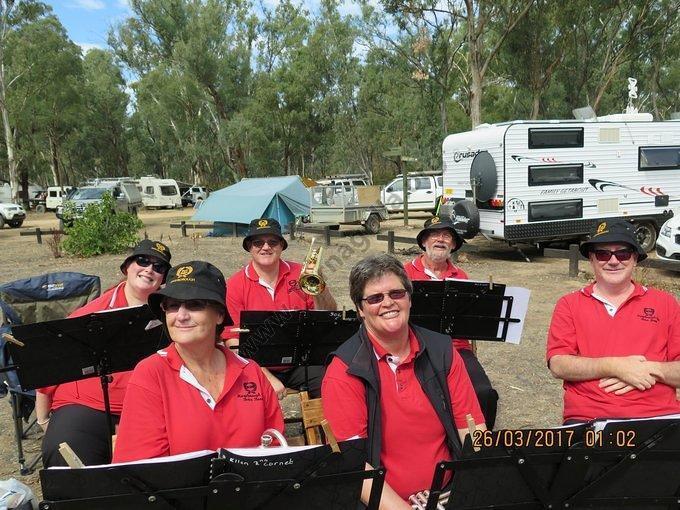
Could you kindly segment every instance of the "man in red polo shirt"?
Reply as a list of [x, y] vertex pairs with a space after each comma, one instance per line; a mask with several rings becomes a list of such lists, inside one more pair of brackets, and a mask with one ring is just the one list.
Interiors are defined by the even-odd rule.
[[[350, 271], [350, 296], [362, 321], [359, 331], [338, 348], [331, 356], [322, 389], [324, 413], [337, 439], [344, 440], [356, 437], [367, 437], [369, 466], [383, 465], [387, 470], [380, 508], [409, 509], [408, 497], [430, 487], [436, 463], [460, 455], [461, 441], [468, 432], [467, 414], [471, 416], [479, 429], [485, 429], [484, 419], [464, 365], [448, 336], [409, 324], [412, 284], [399, 261], [391, 255], [384, 254], [366, 257]], [[367, 482], [361, 494], [365, 504], [371, 488]]]
[[582, 422], [598, 418], [640, 418], [680, 413], [680, 404], [677, 399], [676, 388], [680, 387], [680, 306], [676, 298], [665, 292], [643, 286], [631, 279], [636, 263], [646, 258], [630, 224], [624, 220], [612, 219], [600, 223], [589, 241], [582, 243], [579, 251], [590, 260], [596, 278], [593, 284], [562, 297], [557, 303], [549, 330], [546, 355], [549, 368], [555, 377], [564, 380], [564, 423]]
[[[425, 222], [424, 227], [417, 236], [417, 242], [424, 254], [403, 265], [411, 281], [423, 280], [468, 279], [468, 275], [464, 271], [453, 264], [450, 259], [451, 254], [461, 248], [464, 242], [461, 236], [457, 233], [451, 220], [435, 216]], [[474, 388], [488, 428], [492, 429], [496, 420], [498, 394], [492, 385], [484, 369], [473, 351], [469, 340], [459, 339], [453, 339], [454, 344], [464, 363]]]
[[[234, 322], [234, 329], [240, 326], [240, 313], [245, 310], [254, 311], [304, 310], [337, 310], [336, 302], [327, 286], [319, 295], [311, 296], [301, 290], [298, 283], [302, 268], [301, 264], [281, 259], [281, 254], [287, 247], [287, 243], [281, 233], [281, 227], [277, 220], [269, 218], [251, 220], [248, 233], [243, 242], [243, 248], [252, 255], [250, 263], [230, 277], [227, 282], [227, 305], [228, 311]], [[319, 366], [309, 366], [306, 374], [303, 367], [279, 371], [263, 370], [276, 390], [277, 394], [282, 395], [286, 388], [301, 388], [308, 378], [308, 391], [313, 398], [320, 396], [320, 387], [324, 369]], [[221, 336], [231, 345], [238, 345], [238, 337], [228, 327]]]

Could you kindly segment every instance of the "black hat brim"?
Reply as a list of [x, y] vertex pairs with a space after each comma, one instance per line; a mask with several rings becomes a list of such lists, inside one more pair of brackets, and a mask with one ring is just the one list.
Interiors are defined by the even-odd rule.
[[281, 240], [282, 244], [282, 251], [287, 249], [288, 245], [286, 240], [277, 229], [262, 229], [255, 234], [246, 236], [243, 240], [242, 246], [245, 251], [249, 251], [249, 244], [252, 239], [259, 236], [264, 235], [271, 235], [276, 237]]
[[196, 299], [207, 300], [215, 302], [224, 308], [224, 320], [222, 324], [227, 325], [234, 325], [227, 310], [223, 292], [219, 293], [191, 285], [181, 287], [176, 286], [169, 286], [150, 295], [148, 299], [148, 304], [155, 316], [162, 320], [165, 318], [165, 314], [161, 308], [161, 304], [164, 298], [167, 297], [181, 301], [186, 301]]
[[440, 223], [433, 225], [429, 226], [421, 230], [418, 234], [416, 239], [418, 244], [422, 251], [426, 251], [423, 242], [426, 237], [429, 233], [434, 231], [443, 229], [447, 229], [451, 232], [453, 237], [455, 241], [456, 246], [451, 250], [451, 253], [458, 251], [462, 246], [463, 243], [465, 242], [461, 235], [453, 228], [449, 225]]
[[646, 253], [639, 244], [629, 239], [625, 239], [617, 233], [613, 233], [611, 234], [606, 234], [598, 236], [596, 240], [589, 240], [584, 242], [579, 246], [579, 250], [583, 257], [588, 258], [590, 253], [595, 247], [596, 245], [607, 244], [625, 244], [634, 249], [638, 256], [636, 261], [640, 262], [648, 257]]

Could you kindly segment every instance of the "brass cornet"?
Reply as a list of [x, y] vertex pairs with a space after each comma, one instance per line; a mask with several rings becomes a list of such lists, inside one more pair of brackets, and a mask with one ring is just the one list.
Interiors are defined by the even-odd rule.
[[312, 238], [311, 244], [302, 269], [298, 282], [301, 289], [306, 293], [313, 296], [320, 295], [324, 290], [327, 285], [319, 273], [323, 246], [315, 247], [316, 238]]

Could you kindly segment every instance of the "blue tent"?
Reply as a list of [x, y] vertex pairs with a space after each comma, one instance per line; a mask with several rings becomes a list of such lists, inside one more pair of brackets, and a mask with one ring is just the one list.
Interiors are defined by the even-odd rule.
[[196, 221], [210, 221], [215, 222], [214, 235], [232, 235], [235, 228], [238, 235], [242, 235], [252, 219], [265, 217], [274, 218], [282, 225], [284, 232], [288, 230], [287, 226], [299, 216], [305, 216], [310, 214], [310, 197], [307, 189], [302, 182], [299, 176], [284, 176], [286, 177], [246, 178], [233, 185], [211, 193], [194, 215], [192, 219]]

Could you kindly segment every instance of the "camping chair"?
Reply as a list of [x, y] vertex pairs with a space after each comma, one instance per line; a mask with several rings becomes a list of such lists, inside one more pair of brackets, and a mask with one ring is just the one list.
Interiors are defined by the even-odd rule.
[[[58, 272], [18, 280], [0, 285], [0, 333], [9, 333], [13, 325], [48, 321], [64, 318], [100, 294], [100, 277], [71, 272]], [[19, 466], [22, 475], [30, 473], [40, 459], [40, 454], [27, 463], [24, 454], [22, 442], [36, 425], [36, 419], [29, 420], [35, 405], [35, 392], [22, 390], [15, 371], [0, 373], [0, 398], [9, 393], [13, 419]], [[0, 334], [0, 368], [12, 365], [5, 342]]]

